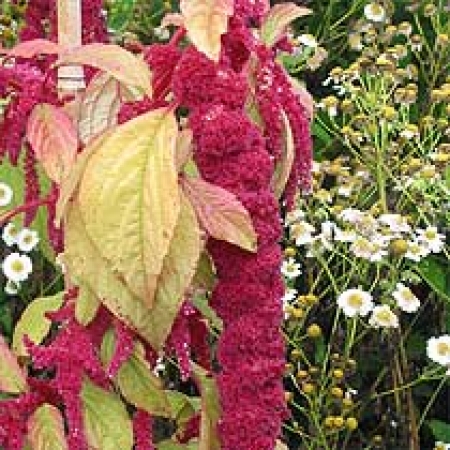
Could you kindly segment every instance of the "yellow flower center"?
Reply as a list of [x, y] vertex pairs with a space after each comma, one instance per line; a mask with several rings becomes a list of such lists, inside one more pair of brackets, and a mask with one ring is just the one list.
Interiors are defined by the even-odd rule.
[[442, 342], [437, 345], [437, 351], [439, 355], [443, 356], [448, 354], [449, 352], [450, 354], [450, 345], [446, 343], [442, 343]]
[[23, 271], [24, 270], [24, 266], [22, 262], [23, 261], [17, 260], [12, 263], [11, 267], [14, 272], [18, 272], [19, 273]]
[[424, 234], [427, 239], [432, 240], [436, 238], [436, 232], [433, 230], [426, 230]]
[[348, 305], [356, 309], [360, 309], [363, 304], [363, 300], [360, 294], [356, 293], [352, 293], [348, 298]]

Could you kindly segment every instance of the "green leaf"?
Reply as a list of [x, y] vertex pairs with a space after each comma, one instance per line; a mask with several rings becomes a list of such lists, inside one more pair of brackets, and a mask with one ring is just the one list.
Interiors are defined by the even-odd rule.
[[65, 438], [64, 426], [63, 419], [59, 410], [55, 407], [48, 404], [44, 404], [35, 411], [28, 421], [28, 431], [27, 440], [32, 450], [67, 450], [68, 448], [67, 442]]
[[214, 286], [216, 280], [216, 276], [215, 271], [212, 260], [208, 253], [205, 251], [203, 251], [200, 256], [195, 275], [193, 281], [194, 287], [207, 290], [211, 290]]
[[49, 312], [57, 311], [63, 304], [64, 291], [52, 296], [37, 298], [30, 303], [22, 314], [16, 326], [14, 331], [12, 348], [18, 356], [27, 356], [28, 353], [24, 344], [23, 340], [26, 334], [30, 340], [36, 344], [40, 344], [47, 335], [51, 326], [51, 321], [45, 315]]
[[198, 444], [199, 443], [195, 443], [181, 444], [172, 440], [166, 440], [159, 442], [157, 445], [157, 449], [160, 450], [199, 450], [200, 448]]
[[81, 393], [81, 399], [83, 407], [83, 412], [84, 426], [87, 439], [90, 448], [105, 450], [131, 450], [133, 447], [133, 437], [132, 424], [124, 405], [116, 395], [97, 386], [88, 380], [84, 380], [83, 387]]
[[272, 7], [262, 24], [261, 31], [261, 40], [269, 47], [273, 46], [281, 37], [285, 33], [286, 29], [290, 24], [291, 22], [300, 17], [311, 14], [311, 10], [305, 7], [299, 6], [294, 3], [281, 3]]
[[95, 317], [101, 304], [101, 302], [95, 294], [86, 286], [81, 286], [76, 300], [75, 307], [75, 316], [78, 322], [86, 327]]
[[202, 403], [200, 433], [199, 450], [220, 450], [221, 446], [217, 431], [217, 424], [220, 418], [220, 410], [219, 395], [216, 383], [213, 377], [200, 366], [196, 364], [193, 364], [193, 372], [198, 384], [200, 390]]
[[226, 241], [238, 246], [246, 250], [255, 252], [257, 249], [257, 237], [252, 222], [251, 218], [248, 212], [234, 194], [220, 187], [198, 178], [185, 178], [183, 181], [183, 188], [194, 208], [201, 224], [208, 234], [216, 239]]
[[[24, 192], [25, 182], [23, 174], [23, 159], [21, 158], [18, 165], [14, 167], [8, 160], [3, 160], [0, 165], [0, 180], [8, 184], [13, 190], [13, 199], [10, 205], [11, 209], [22, 205], [24, 201]], [[30, 227], [38, 232], [40, 238], [39, 247], [47, 259], [51, 261], [54, 259], [54, 251], [49, 242], [47, 230], [47, 208], [39, 208], [37, 214]], [[41, 172], [43, 172], [38, 165], [39, 185], [42, 198], [48, 192], [50, 185], [50, 180]], [[16, 216], [16, 220], [11, 221], [20, 227], [24, 224], [21, 221], [21, 216]], [[0, 207], [0, 214], [2, 210]]]
[[110, 10], [108, 14], [108, 29], [118, 32], [125, 29], [132, 17], [135, 4], [135, 0], [122, 0], [114, 3]]
[[444, 259], [437, 256], [429, 256], [421, 261], [416, 267], [417, 271], [432, 289], [442, 298], [450, 302], [450, 272], [447, 260]]
[[0, 391], [1, 391], [13, 394], [18, 394], [27, 390], [27, 383], [26, 378], [20, 366], [19, 365], [15, 356], [10, 350], [3, 337], [0, 334]]
[[214, 309], [210, 306], [208, 300], [205, 295], [201, 294], [199, 295], [194, 295], [192, 302], [202, 315], [203, 317], [207, 319], [211, 326], [216, 329], [222, 331], [223, 329], [223, 322], [221, 318], [217, 314]]
[[[129, 359], [122, 364], [115, 378], [117, 383], [124, 398], [129, 402], [138, 408], [142, 409], [154, 416], [172, 417], [172, 411], [161, 381], [152, 371], [144, 356], [143, 347], [136, 344], [134, 352]], [[113, 356], [114, 348], [114, 334], [111, 329], [105, 335], [102, 345], [102, 358], [104, 362], [109, 363]]]
[[446, 443], [450, 443], [450, 424], [446, 423], [442, 421], [433, 419], [426, 422], [431, 429], [434, 437], [437, 441], [440, 441]]
[[175, 165], [175, 151], [178, 127], [174, 114], [166, 109], [158, 109], [138, 117], [116, 128], [96, 149], [90, 156], [80, 181], [78, 196], [80, 208], [88, 234], [104, 258], [109, 261], [113, 272], [123, 279], [129, 290], [149, 308], [153, 307], [158, 279], [162, 270], [164, 258], [168, 252], [180, 211], [180, 201], [177, 171]]

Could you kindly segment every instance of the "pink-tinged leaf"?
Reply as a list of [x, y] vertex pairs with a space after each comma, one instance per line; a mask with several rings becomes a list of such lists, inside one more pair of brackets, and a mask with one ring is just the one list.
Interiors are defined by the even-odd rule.
[[184, 19], [182, 15], [178, 13], [167, 13], [163, 18], [161, 22], [161, 27], [164, 28], [171, 26], [180, 27], [184, 26]]
[[26, 391], [27, 385], [26, 378], [14, 355], [10, 350], [3, 337], [0, 334], [0, 391], [7, 392], [13, 394], [18, 394]]
[[280, 198], [284, 191], [285, 187], [290, 175], [295, 156], [295, 152], [294, 141], [291, 127], [288, 119], [283, 110], [282, 116], [284, 127], [284, 143], [281, 158], [277, 161], [271, 183], [274, 192], [277, 197]]
[[229, 17], [233, 14], [234, 6], [233, 0], [181, 0], [180, 7], [184, 20], [184, 25], [188, 33], [189, 38], [198, 49], [211, 59], [215, 61], [219, 60], [221, 48], [221, 37], [227, 30]]
[[147, 65], [143, 59], [117, 45], [94, 43], [61, 53], [56, 65], [67, 65], [78, 64], [91, 66], [107, 73], [122, 83], [127, 86], [138, 88], [142, 93], [151, 96], [151, 73]]
[[55, 55], [59, 53], [62, 49], [62, 47], [56, 43], [45, 39], [36, 39], [20, 43], [11, 49], [7, 50], [5, 48], [5, 52], [8, 56], [13, 57], [29, 59], [33, 58], [38, 55]]
[[301, 103], [305, 109], [308, 119], [312, 121], [314, 110], [314, 100], [312, 96], [309, 92], [296, 78], [290, 77], [290, 81], [292, 86], [292, 88], [297, 95]]
[[121, 103], [119, 94], [120, 92], [120, 86], [117, 80], [113, 78], [107, 73], [101, 73], [94, 77], [87, 88], [83, 93], [81, 97], [78, 125], [79, 136], [83, 144], [87, 144], [92, 138], [97, 136], [108, 129], [116, 125]]
[[256, 251], [257, 245], [257, 238], [250, 215], [235, 195], [220, 187], [197, 178], [185, 178], [183, 181], [183, 187], [186, 194], [194, 208], [202, 226], [210, 235], [216, 239], [227, 241], [249, 251]]
[[294, 3], [280, 3], [273, 7], [265, 18], [260, 31], [262, 41], [269, 47], [273, 46], [285, 32], [287, 27], [296, 19], [303, 16], [313, 13], [310, 9], [297, 5]]
[[27, 138], [31, 145], [35, 153], [37, 160], [41, 163], [49, 178], [58, 183], [65, 177], [75, 161], [78, 145], [78, 139], [77, 132], [72, 122], [67, 114], [61, 109], [49, 104], [39, 104], [33, 110], [28, 121], [27, 128]]
[[48, 404], [44, 404], [35, 411], [29, 419], [27, 424], [28, 430], [27, 440], [32, 450], [68, 450], [68, 445], [65, 436], [63, 419], [59, 410], [55, 407]]

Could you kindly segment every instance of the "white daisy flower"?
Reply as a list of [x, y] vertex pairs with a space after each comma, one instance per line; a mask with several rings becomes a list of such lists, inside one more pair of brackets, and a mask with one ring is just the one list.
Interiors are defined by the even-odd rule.
[[357, 209], [351, 208], [346, 208], [341, 211], [338, 217], [342, 220], [346, 222], [353, 223], [355, 223], [360, 220], [364, 214], [363, 212]]
[[361, 258], [366, 259], [372, 262], [376, 262], [382, 260], [383, 257], [387, 256], [388, 252], [386, 249], [387, 244], [385, 240], [379, 236], [374, 238], [372, 241], [364, 237], [360, 236], [355, 239], [352, 243], [350, 247], [350, 251], [357, 257]]
[[433, 450], [450, 450], [450, 444], [447, 444], [441, 441], [437, 441]]
[[23, 228], [19, 233], [17, 237], [17, 245], [20, 251], [25, 252], [30, 252], [37, 245], [39, 241], [39, 237], [37, 232], [33, 230], [27, 228]]
[[431, 226], [424, 229], [418, 229], [416, 230], [418, 234], [417, 240], [424, 243], [430, 250], [431, 252], [436, 253], [440, 253], [445, 245], [445, 235], [438, 233], [436, 227]]
[[420, 262], [424, 257], [428, 256], [431, 252], [430, 248], [424, 243], [417, 240], [407, 241], [407, 252], [405, 253], [405, 257], [415, 262]]
[[354, 242], [357, 237], [357, 235], [355, 231], [351, 230], [343, 230], [340, 228], [336, 226], [334, 230], [334, 240], [338, 242]]
[[8, 255], [5, 259], [2, 264], [2, 269], [5, 276], [10, 280], [16, 283], [19, 283], [26, 280], [32, 271], [32, 263], [30, 258], [26, 255], [22, 255], [18, 253], [13, 253]]
[[433, 361], [443, 366], [450, 367], [450, 335], [443, 335], [439, 337], [434, 337], [430, 338], [427, 342], [427, 356]]
[[382, 5], [378, 3], [374, 2], [367, 4], [364, 9], [364, 14], [367, 19], [373, 22], [383, 22], [386, 18], [386, 12]]
[[397, 303], [397, 305], [403, 312], [411, 313], [415, 312], [419, 309], [420, 305], [420, 301], [413, 293], [410, 288], [406, 286], [402, 283], [397, 283], [395, 291], [392, 294]]
[[348, 184], [346, 185], [342, 185], [338, 187], [337, 193], [339, 196], [346, 197], [346, 198], [350, 197], [353, 191], [353, 186], [352, 184]]
[[3, 227], [2, 238], [4, 242], [5, 242], [7, 246], [12, 246], [16, 244], [17, 242], [17, 238], [19, 233], [19, 229], [17, 227], [14, 223], [10, 222], [11, 223], [6, 224], [4, 228]]
[[316, 38], [313, 35], [309, 34], [302, 34], [297, 37], [298, 44], [299, 43], [307, 47], [314, 48], [316, 48], [318, 45]]
[[300, 264], [296, 263], [295, 259], [293, 258], [288, 258], [288, 260], [284, 260], [282, 264], [281, 271], [284, 276], [289, 279], [293, 279], [297, 277], [301, 274]]
[[295, 299], [298, 293], [298, 291], [294, 288], [287, 287], [284, 295], [282, 298], [283, 304], [287, 304]]
[[296, 210], [289, 211], [286, 215], [285, 224], [288, 226], [300, 221], [305, 217], [305, 212], [299, 209], [294, 209]]
[[6, 284], [4, 288], [5, 293], [9, 295], [16, 295], [18, 292], [20, 288], [20, 284], [12, 281], [13, 280], [7, 280]]
[[394, 314], [389, 305], [379, 305], [374, 307], [370, 318], [369, 323], [372, 327], [377, 328], [399, 328], [399, 322], [398, 318], [395, 313]]
[[293, 225], [290, 230], [291, 236], [295, 241], [296, 245], [299, 246], [306, 245], [312, 243], [314, 239], [312, 235], [315, 231], [315, 227], [304, 220]]
[[403, 216], [399, 214], [382, 214], [377, 220], [384, 225], [388, 226], [390, 230], [394, 233], [407, 233], [411, 231], [411, 226], [407, 223], [407, 219]]
[[3, 182], [0, 182], [0, 207], [8, 206], [11, 202], [13, 197], [13, 191], [10, 186]]
[[366, 291], [359, 289], [353, 288], [347, 290], [340, 294], [337, 300], [338, 306], [342, 309], [344, 314], [348, 317], [363, 316], [367, 316], [374, 306], [372, 299], [372, 295]]

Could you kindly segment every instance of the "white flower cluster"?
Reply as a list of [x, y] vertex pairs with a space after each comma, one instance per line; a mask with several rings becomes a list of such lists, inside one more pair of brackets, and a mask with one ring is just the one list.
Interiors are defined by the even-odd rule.
[[397, 283], [396, 287], [391, 294], [391, 304], [375, 305], [372, 294], [359, 288], [348, 289], [339, 295], [337, 301], [338, 306], [346, 316], [351, 318], [357, 316], [364, 317], [370, 314], [369, 325], [375, 328], [399, 328], [399, 318], [395, 311], [396, 310], [402, 311], [406, 313], [414, 313], [420, 308], [420, 301], [408, 287], [401, 283]]
[[353, 256], [373, 262], [377, 262], [388, 256], [390, 244], [396, 241], [402, 241], [405, 246], [403, 254], [404, 258], [417, 262], [431, 253], [440, 253], [445, 245], [445, 235], [438, 232], [437, 228], [433, 226], [413, 229], [408, 223], [406, 217], [399, 214], [383, 214], [376, 218], [369, 213], [358, 209], [348, 208], [340, 212], [338, 216], [339, 224], [333, 221], [326, 221], [321, 224], [321, 229], [318, 234], [316, 228], [305, 219], [305, 215], [300, 211], [294, 211], [287, 217], [286, 221], [291, 237], [297, 246], [310, 246], [308, 256], [314, 256], [315, 252], [320, 252], [324, 250], [332, 250], [336, 243], [348, 243], [350, 252]]
[[17, 246], [18, 251], [13, 252], [6, 256], [1, 265], [3, 273], [7, 280], [4, 290], [8, 294], [13, 295], [18, 292], [23, 281], [27, 280], [33, 269], [31, 258], [26, 254], [35, 248], [39, 241], [38, 232], [25, 228], [19, 229], [14, 223], [10, 222], [3, 228], [2, 237], [3, 242], [9, 247]]

